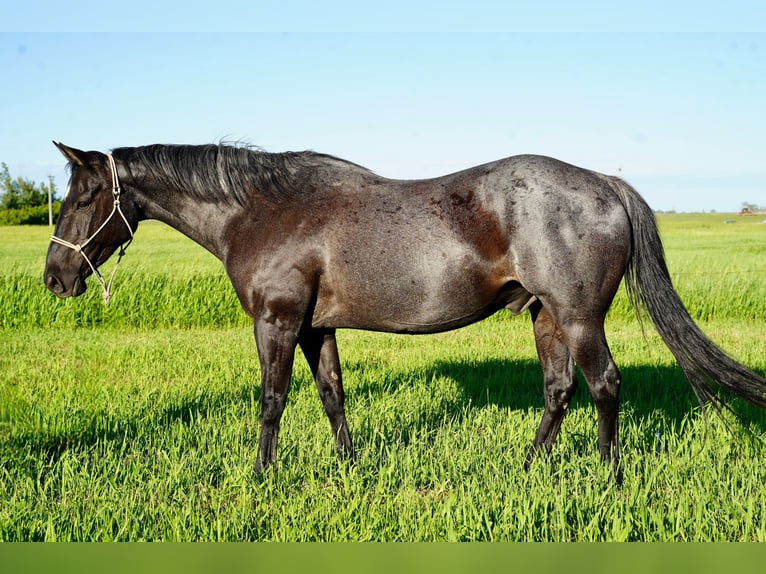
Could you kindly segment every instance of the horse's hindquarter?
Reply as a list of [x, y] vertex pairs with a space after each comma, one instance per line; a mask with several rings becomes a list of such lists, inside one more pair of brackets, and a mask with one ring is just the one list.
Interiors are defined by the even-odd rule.
[[519, 156], [510, 159], [506, 179], [511, 173], [514, 190], [506, 215], [511, 223], [511, 239], [514, 264], [520, 282], [544, 303], [572, 315], [595, 316], [606, 312], [623, 276], [631, 250], [630, 223], [624, 207], [608, 182], [606, 176], [549, 158], [536, 156]]

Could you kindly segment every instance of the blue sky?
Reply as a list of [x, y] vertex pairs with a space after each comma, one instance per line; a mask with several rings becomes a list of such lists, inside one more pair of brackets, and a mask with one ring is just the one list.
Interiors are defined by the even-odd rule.
[[164, 11], [167, 4], [136, 2], [112, 10], [104, 2], [62, 3], [33, 2], [14, 8], [0, 26], [0, 66], [5, 84], [0, 92], [0, 158], [12, 173], [40, 181], [52, 173], [60, 190], [66, 186], [65, 162], [49, 141], [55, 139], [76, 147], [99, 150], [151, 143], [203, 143], [237, 139], [274, 151], [312, 149], [344, 157], [390, 177], [415, 178], [435, 176], [517, 153], [540, 153], [608, 173], [619, 174], [635, 185], [654, 209], [736, 211], [743, 200], [766, 205], [766, 10], [756, 2], [726, 3], [726, 11], [696, 2], [693, 13], [671, 2], [625, 11], [587, 10], [594, 3], [528, 3], [393, 2], [384, 11], [361, 2], [299, 3], [252, 2], [232, 19], [234, 2], [223, 0], [214, 15]]

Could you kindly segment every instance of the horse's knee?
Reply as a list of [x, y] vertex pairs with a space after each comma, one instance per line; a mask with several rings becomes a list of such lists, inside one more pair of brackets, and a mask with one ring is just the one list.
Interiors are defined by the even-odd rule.
[[278, 426], [280, 420], [285, 408], [286, 396], [282, 396], [274, 394], [262, 394], [261, 399], [261, 418], [262, 424], [270, 426], [274, 425]]

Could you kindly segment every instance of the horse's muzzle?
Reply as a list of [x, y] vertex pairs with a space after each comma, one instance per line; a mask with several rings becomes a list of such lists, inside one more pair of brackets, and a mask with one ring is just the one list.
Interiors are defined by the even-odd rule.
[[76, 297], [81, 295], [86, 291], [87, 287], [85, 280], [80, 274], [75, 274], [70, 277], [64, 278], [62, 274], [53, 272], [46, 270], [44, 277], [44, 281], [47, 288], [56, 295], [61, 298]]

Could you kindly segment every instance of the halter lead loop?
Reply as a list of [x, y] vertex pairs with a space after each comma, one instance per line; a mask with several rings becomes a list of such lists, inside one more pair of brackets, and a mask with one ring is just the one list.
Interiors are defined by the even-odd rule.
[[[133, 238], [133, 232], [131, 227], [120, 207], [120, 202], [121, 188], [119, 180], [115, 160], [110, 152], [107, 156], [109, 160], [112, 178], [113, 207], [111, 213], [96, 231], [81, 244], [74, 244], [55, 236], [51, 236], [51, 241], [71, 249], [78, 253], [80, 253], [88, 264], [102, 289], [102, 294], [105, 305], [109, 304], [111, 297], [111, 292], [113, 280], [120, 262]], [[120, 246], [120, 250], [118, 254], [118, 259], [107, 283], [83, 250], [106, 226], [110, 221], [116, 212], [118, 213], [125, 224], [130, 234], [130, 239], [125, 243]]]

